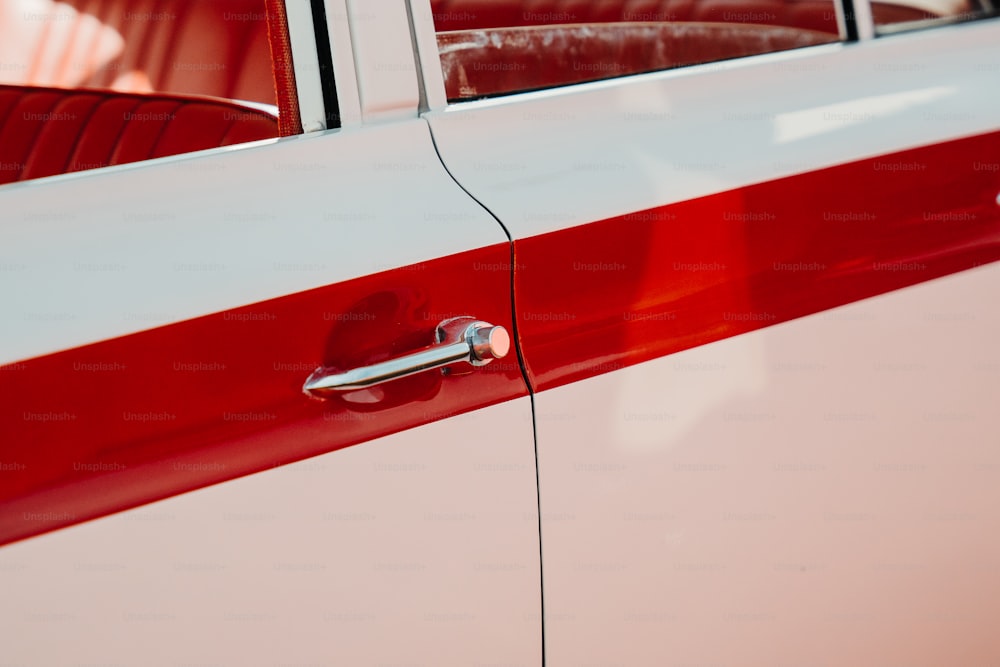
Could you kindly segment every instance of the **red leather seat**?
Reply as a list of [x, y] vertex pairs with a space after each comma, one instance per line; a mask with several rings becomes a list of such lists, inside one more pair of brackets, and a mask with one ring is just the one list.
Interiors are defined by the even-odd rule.
[[[795, 27], [838, 34], [833, 0], [432, 0], [432, 9], [437, 31], [443, 31], [520, 26], [577, 23], [634, 22], [652, 21], [659, 22], [715, 22], [761, 24]], [[871, 7], [877, 24], [920, 19], [928, 16], [928, 12], [916, 8], [876, 1]]]
[[518, 27], [438, 33], [438, 42], [447, 96], [451, 101], [535, 89], [651, 71], [832, 42], [837, 38], [829, 33], [776, 26], [715, 23], [681, 22]]
[[728, 0], [718, 1], [692, 0], [432, 0], [436, 25], [439, 31], [464, 29], [576, 23], [635, 22], [686, 22], [690, 21], [769, 24], [837, 32], [833, 0]]
[[57, 0], [1, 0], [0, 13], [0, 84], [105, 88], [133, 92], [165, 92], [214, 96], [275, 104], [275, 97], [264, 0]]
[[107, 91], [73, 90], [0, 85], [0, 184], [21, 180], [132, 162], [278, 136], [277, 117], [248, 107], [228, 102], [193, 97], [120, 93]]

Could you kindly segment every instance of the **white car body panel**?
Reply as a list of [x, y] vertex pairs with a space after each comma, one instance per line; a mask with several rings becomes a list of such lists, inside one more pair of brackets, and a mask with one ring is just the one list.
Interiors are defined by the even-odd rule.
[[[999, 612], [997, 442], [1000, 387], [1000, 265], [993, 264], [460, 415], [432, 413], [440, 421], [0, 548], [1, 664], [256, 665], [701, 665], [748, 664], [963, 665], [1000, 657], [985, 621]], [[3, 186], [0, 196], [0, 308], [6, 315], [0, 366], [507, 241], [517, 240], [874, 156], [997, 130], [1000, 20], [975, 22], [873, 39], [867, 2], [857, 7], [862, 40], [447, 106], [428, 0], [326, 0], [342, 129]], [[320, 130], [325, 114], [315, 52], [308, 2], [288, 1], [304, 129]]]
[[598, 665], [901, 665], [986, 664], [1000, 657], [1000, 647], [990, 626], [998, 611], [1000, 554], [999, 413], [1000, 266], [993, 264], [536, 394], [535, 399], [538, 446], [547, 665]]
[[0, 262], [8, 278], [0, 283], [0, 307], [6, 315], [4, 344], [0, 349], [0, 364], [74, 347], [431, 259], [507, 241], [500, 225], [458, 189], [437, 158], [424, 121], [414, 121], [286, 139], [257, 146], [218, 150], [22, 183], [4, 188], [0, 248]]
[[365, 123], [388, 121], [416, 117], [419, 99], [419, 87], [405, 0], [347, 0], [362, 112]]
[[[539, 392], [535, 395], [545, 613], [546, 665], [972, 664], [1000, 656], [985, 621], [996, 616], [1000, 584], [991, 566], [1000, 558], [1000, 541], [992, 536], [1000, 505], [996, 474], [1000, 364], [994, 342], [1000, 335], [1000, 270], [993, 265]], [[1000, 21], [937, 28], [849, 45], [830, 45], [454, 105], [425, 113], [448, 171], [507, 227], [515, 241], [884, 154], [997, 131]], [[521, 305], [533, 295], [516, 293]]]
[[851, 45], [826, 45], [457, 105], [425, 114], [444, 162], [456, 179], [507, 226], [515, 240], [865, 158], [995, 130], [1000, 100], [994, 93], [1000, 83], [996, 46], [1000, 38], [1000, 21], [986, 21], [938, 28]]
[[4, 602], [0, 607], [4, 665], [222, 665], [240, 667], [263, 665], [538, 665], [541, 647], [537, 506], [530, 399], [523, 398], [48, 534], [0, 549]]

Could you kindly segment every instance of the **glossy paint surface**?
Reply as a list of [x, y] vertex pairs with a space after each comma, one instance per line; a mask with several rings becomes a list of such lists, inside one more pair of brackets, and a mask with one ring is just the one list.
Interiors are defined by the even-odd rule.
[[1000, 612], [1000, 538], [1000, 453], [998, 449], [1000, 378], [1000, 265], [996, 263], [539, 393], [534, 398], [537, 423], [547, 665], [862, 665], [990, 665], [1000, 657], [994, 622]]
[[425, 113], [443, 162], [458, 181], [504, 223], [517, 240], [844, 164], [996, 131], [1000, 108], [996, 45], [1000, 40], [1000, 19], [902, 34], [858, 44], [825, 45], [451, 106]]
[[280, 666], [337, 666], [540, 665], [541, 641], [537, 508], [530, 400], [521, 398], [317, 457], [0, 548], [2, 663], [12, 665]]
[[860, 161], [521, 240], [515, 242], [519, 329], [532, 386], [542, 390], [764, 327], [1000, 259], [1000, 163], [1000, 134], [990, 134]]
[[[339, 55], [348, 43], [364, 120], [403, 119], [427, 103], [426, 121], [397, 122], [26, 186], [1, 193], [0, 260], [32, 285], [31, 292], [0, 284], [0, 309], [11, 314], [0, 379], [17, 443], [3, 453], [0, 481], [29, 480], [0, 507], [6, 541], [175, 494], [161, 503], [8, 545], [0, 554], [8, 660], [124, 664], [540, 664], [539, 546], [545, 568], [547, 665], [562, 665], [991, 664], [997, 595], [995, 415], [998, 263], [936, 281], [935, 277], [997, 260], [995, 68], [997, 21], [850, 46], [826, 46], [443, 109], [443, 79], [411, 72], [401, 3], [369, 11], [360, 0], [341, 0]], [[465, 314], [509, 325], [511, 270], [516, 274], [518, 324], [536, 388], [533, 413], [515, 363], [459, 376], [428, 375], [329, 406], [302, 397], [301, 382], [318, 364], [357, 365], [422, 346], [440, 318]], [[451, 181], [449, 172], [513, 232], [515, 257], [494, 221]], [[915, 283], [920, 284], [830, 313], [802, 315]], [[436, 66], [422, 34], [421, 67]], [[111, 189], [121, 217], [101, 207]], [[536, 435], [540, 467], [536, 484], [531, 436]], [[416, 96], [418, 81], [441, 89]]]
[[0, 542], [14, 540], [171, 495], [378, 437], [526, 394], [517, 359], [500, 360], [475, 370], [464, 364], [449, 376], [433, 371], [322, 402], [303, 395], [302, 383], [319, 365], [347, 370], [415, 351], [433, 343], [435, 327], [444, 319], [467, 314], [510, 328], [509, 246], [501, 244], [46, 356], [5, 366], [0, 378], [0, 389], [5, 407], [0, 420], [0, 459], [7, 465], [0, 490]]
[[1000, 231], [996, 46], [1000, 23], [995, 20], [923, 31], [860, 43], [817, 47], [438, 108], [427, 114], [441, 158], [455, 178], [505, 224], [515, 241], [515, 294], [519, 331], [534, 395], [539, 477], [547, 665], [926, 665], [994, 662], [998, 543], [989, 528], [997, 521], [996, 397], [1000, 395], [995, 339]]
[[425, 122], [415, 120], [296, 137], [83, 172], [5, 186], [0, 192], [0, 310], [5, 316], [0, 366], [245, 306], [507, 241], [501, 227], [456, 185], [439, 162]]
[[419, 84], [415, 63], [408, 16], [403, 1], [374, 3], [363, 0], [338, 0], [337, 4], [346, 1], [346, 14], [334, 13], [334, 19], [342, 22], [351, 20], [351, 41], [356, 70], [359, 99], [364, 120], [370, 122], [415, 118], [418, 112], [419, 98]]

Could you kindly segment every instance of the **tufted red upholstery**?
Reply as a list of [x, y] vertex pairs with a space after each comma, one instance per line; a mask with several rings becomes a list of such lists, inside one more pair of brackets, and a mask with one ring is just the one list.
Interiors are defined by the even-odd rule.
[[0, 85], [0, 184], [111, 165], [120, 164], [278, 136], [277, 119], [271, 115], [233, 103], [191, 97], [119, 93], [104, 91], [70, 90]]
[[43, 0], [1, 0], [0, 13], [0, 83], [44, 86], [109, 88], [133, 92], [165, 92], [205, 95], [275, 104], [264, 0]]
[[[432, 9], [437, 30], [442, 31], [515, 26], [632, 21], [716, 22], [762, 24], [794, 27], [838, 34], [833, 0], [432, 0]], [[877, 24], [924, 18], [934, 15], [916, 8], [875, 1], [872, 8]]]
[[783, 50], [837, 41], [828, 33], [776, 26], [687, 22], [675, 23], [641, 23], [519, 27], [439, 33], [438, 39], [447, 97], [452, 100], [535, 89]]

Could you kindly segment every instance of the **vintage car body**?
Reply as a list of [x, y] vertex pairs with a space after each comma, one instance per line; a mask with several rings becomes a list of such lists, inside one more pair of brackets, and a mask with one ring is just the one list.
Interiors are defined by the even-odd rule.
[[[997, 639], [1000, 392], [1000, 21], [991, 5], [932, 12], [922, 3], [633, 3], [287, 0], [248, 10], [245, 2], [151, 4], [2, 2], [6, 25], [39, 19], [4, 42], [0, 87], [0, 309], [3, 313], [0, 379], [0, 665], [802, 665], [987, 665], [1000, 658]], [[515, 348], [483, 367], [458, 363], [349, 393], [307, 395], [302, 386], [318, 367], [334, 373], [403, 357], [434, 343], [438, 324], [463, 316], [507, 328]], [[269, 22], [277, 93], [259, 83]], [[650, 55], [649, 44], [684, 44], [693, 35], [710, 40]], [[227, 45], [205, 52], [155, 44]]]

